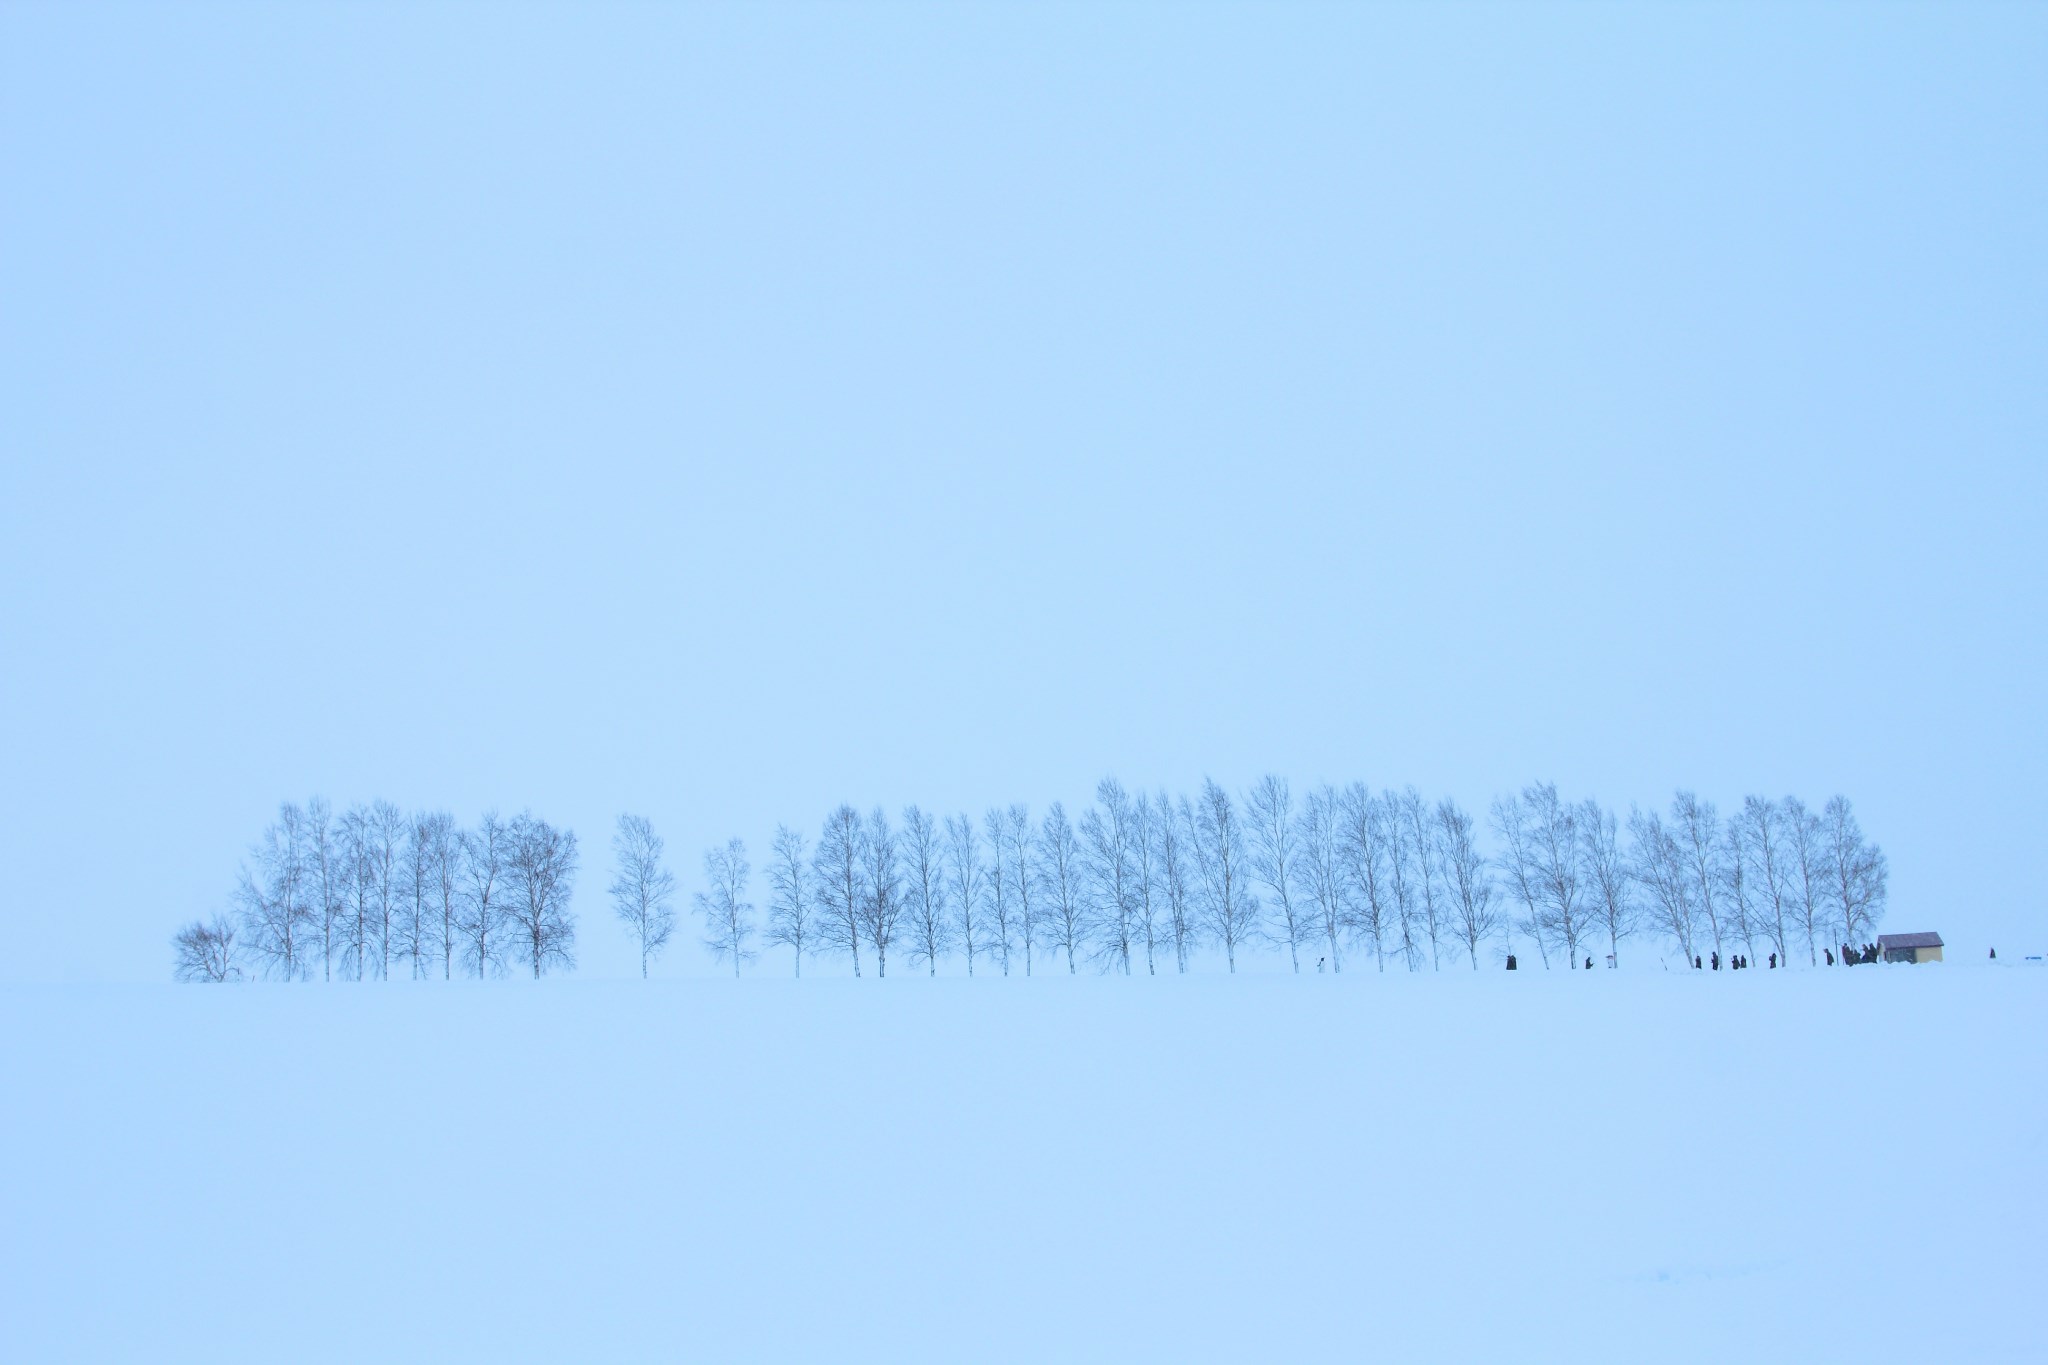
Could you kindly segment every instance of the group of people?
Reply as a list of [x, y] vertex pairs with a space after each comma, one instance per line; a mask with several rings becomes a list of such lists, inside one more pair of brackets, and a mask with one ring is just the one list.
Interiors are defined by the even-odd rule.
[[[1840, 960], [1843, 965], [1876, 964], [1880, 961], [1878, 946], [1873, 943], [1867, 943], [1859, 950], [1844, 942], [1840, 951]], [[1830, 949], [1826, 954], [1828, 966], [1837, 965], [1836, 954]]]
[[[1731, 955], [1728, 960], [1729, 970], [1737, 970], [1746, 969], [1754, 966], [1745, 955]], [[1719, 951], [1709, 954], [1711, 970], [1718, 971], [1722, 969], [1722, 959]], [[1777, 952], [1769, 955], [1768, 967], [1775, 970], [1779, 965]], [[1703, 969], [1702, 957], [1695, 955], [1693, 961], [1694, 969]]]

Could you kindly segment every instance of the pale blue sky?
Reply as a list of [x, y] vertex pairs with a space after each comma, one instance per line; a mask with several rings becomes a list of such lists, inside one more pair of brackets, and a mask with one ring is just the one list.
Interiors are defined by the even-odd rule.
[[[601, 896], [616, 813], [652, 816], [692, 887], [705, 844], [817, 821], [832, 804], [1078, 802], [1109, 772], [1133, 786], [1366, 779], [1484, 802], [1536, 778], [1609, 802], [1846, 792], [1893, 861], [1892, 928], [1936, 927], [1969, 951], [2048, 947], [2038, 869], [2048, 336], [2048, 7], [1106, 7], [97, 6], [0, 7], [0, 891], [9, 977], [165, 979], [174, 925], [222, 905], [247, 846], [283, 798], [535, 810], [580, 832], [585, 973], [635, 969]], [[669, 970], [713, 970], [690, 946]]]

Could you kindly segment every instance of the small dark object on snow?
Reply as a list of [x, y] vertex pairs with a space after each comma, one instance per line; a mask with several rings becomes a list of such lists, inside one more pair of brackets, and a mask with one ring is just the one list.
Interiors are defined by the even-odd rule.
[[1990, 960], [1996, 960], [1996, 955], [1995, 946], [1990, 948]]
[[1769, 957], [1769, 969], [1775, 969], [1778, 967], [1778, 956], [1774, 951]]
[[1317, 970], [1319, 974], [1323, 973], [1325, 969], [1326, 957], [1319, 957], [1317, 966]]
[[1585, 969], [1590, 971], [1594, 968], [1593, 959], [1589, 954], [1585, 961]]
[[1506, 961], [1506, 970], [1512, 971], [1517, 970], [1517, 962], [1515, 954], [1508, 954]]
[[1831, 950], [1825, 950], [1826, 964], [1831, 967], [1837, 964], [1833, 951]]
[[1701, 969], [1702, 965], [1702, 959], [1696, 954], [1693, 959], [1693, 965], [1695, 969]]

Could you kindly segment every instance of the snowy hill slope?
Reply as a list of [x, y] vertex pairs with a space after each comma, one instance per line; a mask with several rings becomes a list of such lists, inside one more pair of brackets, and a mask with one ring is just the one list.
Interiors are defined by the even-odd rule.
[[15, 1360], [526, 1360], [2043, 1359], [2048, 1246], [2040, 1218], [2048, 1117], [2041, 1084], [2048, 970], [1950, 966], [1737, 974], [1509, 973], [1374, 976], [504, 983], [447, 987], [14, 988], [0, 994], [0, 1089], [8, 1118], [0, 1190], [0, 1356]]

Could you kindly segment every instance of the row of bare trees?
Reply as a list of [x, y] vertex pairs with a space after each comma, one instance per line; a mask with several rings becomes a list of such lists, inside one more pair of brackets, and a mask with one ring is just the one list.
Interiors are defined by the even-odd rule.
[[234, 895], [234, 913], [187, 925], [174, 939], [177, 975], [184, 980], [228, 980], [246, 974], [281, 980], [353, 980], [495, 975], [574, 968], [575, 917], [571, 903], [578, 858], [576, 835], [525, 812], [507, 820], [492, 811], [466, 829], [445, 812], [407, 813], [381, 800], [336, 813], [318, 797], [302, 805], [285, 803], [244, 864]]
[[[1297, 798], [1286, 780], [1271, 775], [1238, 795], [1209, 780], [1195, 796], [1130, 791], [1107, 778], [1078, 818], [1057, 802], [1036, 818], [1023, 804], [941, 817], [912, 805], [898, 816], [842, 805], [826, 817], [814, 841], [784, 825], [769, 849], [765, 916], [750, 898], [753, 871], [744, 842], [734, 837], [704, 852], [702, 889], [691, 894], [704, 946], [737, 974], [767, 946], [789, 949], [795, 973], [821, 954], [885, 976], [892, 954], [931, 974], [957, 960], [967, 972], [1187, 971], [1203, 952], [1219, 952], [1229, 972], [1248, 950], [1284, 951], [1291, 968], [1341, 971], [1352, 954], [1413, 970], [1492, 960], [1533, 946], [1540, 965], [1582, 966], [1594, 950], [1619, 957], [1630, 940], [1675, 947], [1686, 963], [1704, 950], [1819, 954], [1821, 944], [1868, 939], [1886, 908], [1887, 864], [1839, 795], [1816, 814], [1795, 798], [1750, 797], [1726, 817], [1691, 791], [1679, 791], [1667, 812], [1631, 809], [1625, 820], [1592, 800], [1568, 801], [1548, 782], [1493, 801], [1485, 828], [1453, 799], [1429, 801], [1416, 790], [1322, 785]], [[283, 808], [243, 871], [236, 918], [190, 925], [174, 940], [182, 979], [221, 980], [243, 971], [284, 979], [451, 975], [573, 967], [575, 837], [524, 814], [461, 831], [446, 814], [406, 815], [381, 802], [333, 817], [319, 801]], [[674, 937], [678, 887], [662, 839], [643, 816], [622, 816], [613, 839], [612, 909], [637, 946], [643, 975]]]
[[[1196, 797], [1131, 792], [1109, 778], [1077, 820], [1058, 802], [1035, 819], [1022, 804], [941, 818], [912, 805], [893, 823], [886, 812], [841, 806], [826, 817], [815, 842], [784, 825], [771, 843], [765, 918], [748, 898], [751, 866], [738, 838], [706, 851], [703, 890], [694, 895], [706, 947], [737, 974], [766, 944], [789, 949], [798, 976], [807, 956], [827, 955], [885, 976], [892, 952], [931, 974], [957, 959], [968, 973], [1094, 968], [1124, 973], [1186, 972], [1200, 950], [1218, 950], [1232, 973], [1242, 952], [1261, 947], [1285, 951], [1291, 968], [1340, 971], [1351, 953], [1414, 970], [1494, 958], [1533, 944], [1541, 965], [1581, 966], [1594, 949], [1619, 958], [1625, 941], [1646, 939], [1676, 947], [1687, 963], [1701, 950], [1819, 954], [1821, 943], [1864, 940], [1884, 912], [1887, 875], [1883, 853], [1862, 835], [1847, 799], [1835, 797], [1817, 815], [1796, 799], [1749, 798], [1727, 819], [1691, 791], [1678, 792], [1668, 814], [1632, 809], [1625, 821], [1592, 800], [1567, 801], [1547, 782], [1493, 802], [1487, 850], [1475, 818], [1451, 799], [1428, 801], [1417, 791], [1321, 786], [1298, 800], [1286, 780], [1270, 776], [1238, 796], [1210, 780]], [[638, 938], [643, 968], [672, 932], [674, 880], [661, 866], [661, 842], [642, 817], [621, 819], [614, 908]]]

